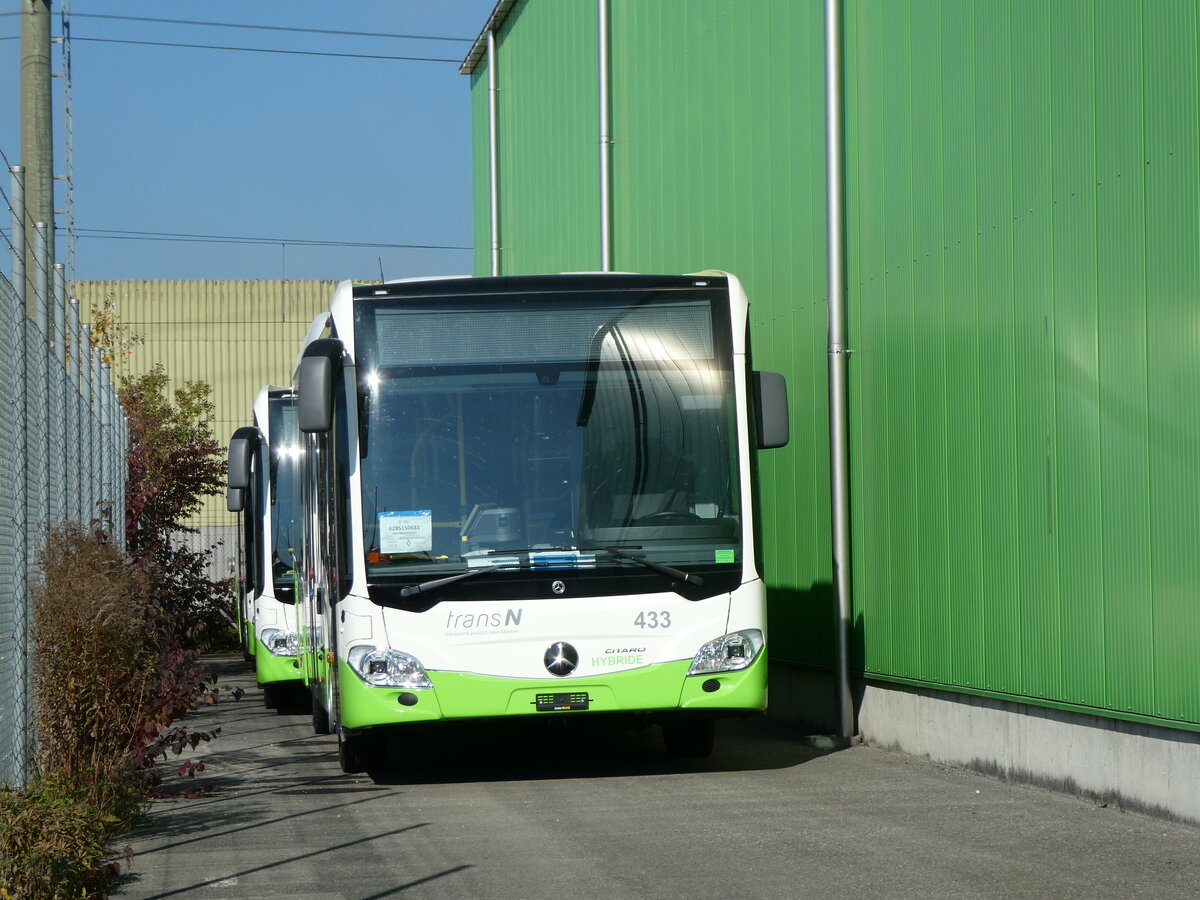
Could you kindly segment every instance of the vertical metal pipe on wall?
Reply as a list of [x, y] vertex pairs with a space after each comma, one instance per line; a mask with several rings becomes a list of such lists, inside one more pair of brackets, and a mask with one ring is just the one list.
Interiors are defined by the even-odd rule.
[[846, 345], [845, 222], [842, 54], [841, 0], [824, 0], [825, 28], [826, 130], [828, 337], [833, 568], [837, 607], [837, 685], [841, 735], [848, 738], [854, 734], [855, 724], [849, 673], [850, 594], [849, 479], [847, 364], [851, 351]]
[[491, 275], [497, 276], [501, 274], [498, 166], [498, 135], [497, 112], [498, 108], [497, 83], [497, 53], [495, 31], [489, 28], [487, 35], [488, 82], [489, 170], [491, 261]]
[[599, 164], [600, 186], [600, 243], [601, 271], [608, 272], [612, 270], [612, 226], [611, 155], [612, 151], [610, 105], [609, 26], [609, 0], [598, 0], [598, 9], [599, 139], [600, 160]]

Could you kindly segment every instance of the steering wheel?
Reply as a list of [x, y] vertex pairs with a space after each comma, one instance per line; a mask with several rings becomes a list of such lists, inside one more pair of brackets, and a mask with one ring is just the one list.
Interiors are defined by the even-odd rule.
[[638, 522], [648, 524], [686, 524], [703, 520], [701, 517], [689, 511], [662, 510], [640, 517]]

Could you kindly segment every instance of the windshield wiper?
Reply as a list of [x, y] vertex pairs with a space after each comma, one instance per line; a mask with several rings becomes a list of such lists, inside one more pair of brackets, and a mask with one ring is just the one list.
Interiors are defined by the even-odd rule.
[[576, 552], [581, 548], [560, 546], [544, 547], [513, 549], [493, 549], [487, 551], [487, 556], [499, 556], [528, 554], [549, 553]]
[[[488, 555], [514, 554], [536, 552], [602, 551], [637, 564], [687, 584], [702, 586], [704, 581], [702, 576], [685, 572], [675, 568], [640, 557], [635, 556], [615, 547], [598, 547], [560, 548], [538, 548], [534, 551], [526, 550], [491, 551]], [[476, 568], [452, 575], [404, 587], [400, 591], [400, 596], [405, 598], [432, 591], [474, 576], [503, 569], [522, 568], [521, 564], [515, 565], [509, 563]]]
[[[618, 557], [632, 561], [645, 567], [683, 582], [699, 586], [703, 586], [704, 580], [702, 576], [693, 574], [640, 557], [636, 557], [619, 548], [608, 546], [583, 546], [579, 547], [564, 547], [530, 548], [515, 550], [488, 550], [488, 556], [501, 556], [507, 554], [561, 553], [566, 552], [580, 553], [598, 551], [606, 552]], [[641, 549], [641, 546], [632, 546], [627, 549]], [[536, 565], [536, 560], [530, 559], [531, 564]]]
[[491, 572], [504, 568], [511, 568], [511, 565], [494, 565], [485, 567], [474, 568], [457, 574], [427, 581], [405, 587], [400, 590], [400, 596], [405, 598], [427, 592], [481, 574]]
[[615, 547], [602, 547], [598, 546], [585, 548], [591, 550], [600, 550], [621, 558], [629, 560], [652, 570], [689, 584], [702, 586], [704, 582], [703, 576], [693, 574], [640, 557], [635, 556]]

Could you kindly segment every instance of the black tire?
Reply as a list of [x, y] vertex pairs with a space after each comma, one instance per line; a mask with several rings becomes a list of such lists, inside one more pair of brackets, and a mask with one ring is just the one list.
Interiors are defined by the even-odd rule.
[[350, 735], [339, 731], [339, 765], [344, 773], [353, 774], [383, 768], [385, 761], [385, 745], [380, 736], [371, 734], [363, 735]]
[[264, 707], [268, 710], [275, 710], [279, 708], [286, 700], [281, 691], [279, 685], [273, 684], [262, 685]]
[[673, 758], [699, 759], [709, 757], [713, 750], [715, 734], [715, 722], [711, 719], [680, 719], [666, 722], [662, 724], [665, 747], [668, 755]]
[[312, 724], [314, 733], [322, 735], [329, 734], [331, 730], [328, 712], [322, 707], [313, 686], [310, 690]]
[[349, 736], [338, 733], [338, 750], [339, 766], [344, 773], [355, 774], [362, 772], [364, 768], [358, 757], [354, 743]]

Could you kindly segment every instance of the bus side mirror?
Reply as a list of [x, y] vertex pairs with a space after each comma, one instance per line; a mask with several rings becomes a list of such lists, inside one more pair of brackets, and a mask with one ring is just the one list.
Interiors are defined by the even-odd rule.
[[305, 349], [297, 371], [297, 412], [299, 429], [302, 433], [315, 434], [327, 434], [332, 427], [334, 374], [342, 354], [342, 343], [334, 339], [320, 339], [314, 341]]
[[753, 399], [757, 432], [757, 445], [759, 449], [771, 449], [786, 446], [789, 440], [789, 416], [786, 381], [782, 374], [765, 371], [756, 371], [752, 373], [753, 389]]
[[229, 445], [227, 476], [227, 485], [230, 490], [245, 490], [250, 484], [252, 456], [260, 439], [260, 434], [257, 428], [244, 426], [235, 430]]
[[245, 490], [241, 488], [231, 488], [227, 488], [227, 510], [230, 512], [243, 512], [245, 505]]

